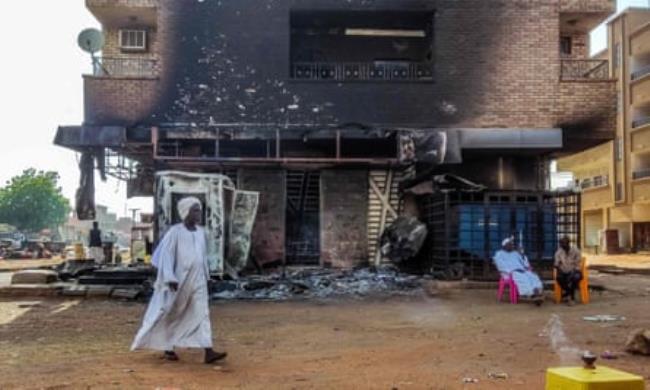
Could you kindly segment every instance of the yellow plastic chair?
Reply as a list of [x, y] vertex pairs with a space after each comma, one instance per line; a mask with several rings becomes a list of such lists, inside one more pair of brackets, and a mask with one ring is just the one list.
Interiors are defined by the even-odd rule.
[[[581, 263], [581, 267], [582, 279], [579, 283], [579, 287], [581, 302], [584, 304], [588, 304], [590, 300], [589, 288], [588, 279], [588, 271], [587, 262], [585, 257], [583, 257]], [[560, 303], [562, 299], [562, 291], [560, 286], [557, 282], [557, 271], [554, 267], [553, 271], [554, 291], [555, 302]]]

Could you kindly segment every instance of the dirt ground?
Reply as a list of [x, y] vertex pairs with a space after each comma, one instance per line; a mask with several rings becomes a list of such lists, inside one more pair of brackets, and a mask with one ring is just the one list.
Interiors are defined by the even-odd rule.
[[[143, 303], [90, 300], [0, 300], [0, 388], [89, 389], [154, 389], [158, 388], [199, 389], [473, 389], [543, 389], [545, 369], [550, 366], [578, 364], [575, 351], [588, 349], [600, 354], [605, 350], [620, 352], [630, 330], [650, 324], [648, 276], [613, 276], [600, 274], [591, 276], [600, 283], [620, 287], [615, 291], [592, 295], [592, 304], [569, 307], [548, 302], [540, 308], [524, 303], [517, 305], [496, 302], [493, 290], [444, 290], [436, 297], [424, 296], [327, 301], [255, 302], [217, 302], [211, 307], [216, 346], [229, 352], [227, 361], [217, 366], [202, 365], [200, 351], [180, 350], [181, 362], [165, 362], [154, 352], [128, 352], [129, 345], [138, 327], [145, 307]], [[619, 359], [599, 362], [650, 378], [650, 358], [623, 354]], [[610, 323], [584, 322], [583, 315], [608, 314], [625, 316], [626, 320]], [[547, 325], [555, 313], [561, 324], [554, 332], [548, 332]], [[489, 379], [489, 372], [508, 373], [508, 379]], [[462, 384], [464, 377], [479, 379], [477, 384]], [[559, 343], [553, 348], [549, 334], [553, 334]], [[568, 341], [562, 343], [562, 332]]]

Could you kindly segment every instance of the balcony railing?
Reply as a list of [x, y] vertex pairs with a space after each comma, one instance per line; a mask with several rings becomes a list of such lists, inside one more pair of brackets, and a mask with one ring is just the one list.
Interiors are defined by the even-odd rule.
[[609, 72], [608, 60], [561, 60], [561, 81], [591, 81], [606, 80], [610, 79]]
[[635, 128], [643, 126], [650, 124], [650, 116], [646, 117], [643, 117], [632, 121], [632, 128]]
[[641, 179], [650, 177], [650, 168], [646, 168], [648, 169], [637, 170], [632, 173], [632, 176], [633, 180]]
[[355, 63], [348, 63], [294, 62], [291, 66], [291, 78], [297, 80], [329, 81], [433, 81], [433, 73], [432, 64], [428, 63], [393, 61], [383, 61], [381, 62]]
[[155, 75], [156, 67], [156, 60], [141, 58], [121, 58], [97, 57], [94, 62], [93, 71], [93, 76], [116, 77], [152, 77]]
[[648, 74], [650, 74], [650, 66], [647, 66], [643, 68], [636, 71], [631, 74], [631, 79], [634, 80], [638, 79]]

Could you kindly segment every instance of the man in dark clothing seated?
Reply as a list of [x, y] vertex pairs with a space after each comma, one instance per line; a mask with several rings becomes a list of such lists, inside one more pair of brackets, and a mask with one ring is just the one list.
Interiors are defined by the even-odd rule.
[[559, 247], [555, 255], [555, 259], [554, 266], [557, 271], [557, 282], [560, 286], [562, 290], [562, 299], [566, 301], [568, 305], [573, 305], [575, 298], [575, 291], [582, 279], [581, 266], [581, 254], [579, 250], [570, 244], [570, 238], [564, 237], [559, 240]]

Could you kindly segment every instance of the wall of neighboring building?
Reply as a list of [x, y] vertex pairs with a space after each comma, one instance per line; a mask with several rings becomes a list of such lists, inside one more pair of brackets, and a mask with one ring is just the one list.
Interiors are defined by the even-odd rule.
[[321, 171], [321, 260], [323, 265], [338, 267], [350, 268], [368, 262], [367, 231], [368, 185], [368, 171], [362, 169], [356, 170], [328, 169]]

